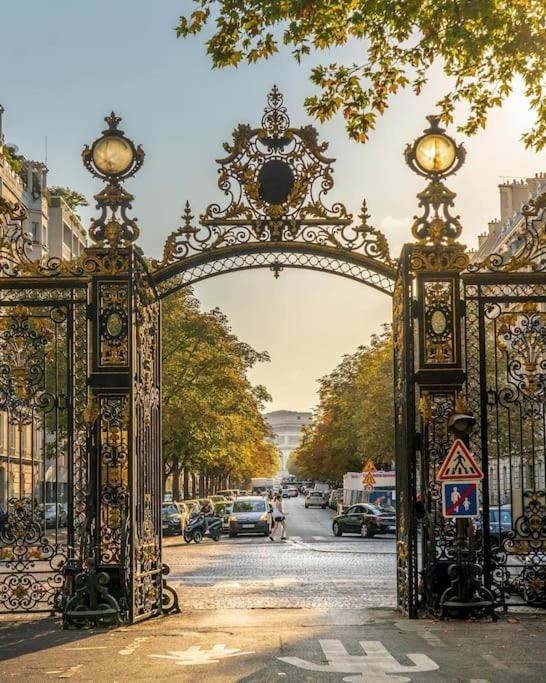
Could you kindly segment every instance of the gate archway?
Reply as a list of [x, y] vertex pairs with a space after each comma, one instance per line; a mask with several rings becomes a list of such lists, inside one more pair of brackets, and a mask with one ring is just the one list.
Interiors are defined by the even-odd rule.
[[[534, 446], [520, 454], [533, 462], [512, 489], [513, 528], [500, 547], [492, 547], [490, 529], [470, 540], [442, 518], [437, 470], [453, 438], [450, 427], [468, 402], [480, 420], [471, 443], [485, 470], [483, 524], [489, 524], [488, 452], [493, 434], [498, 446], [506, 441], [486, 415], [491, 403], [501, 415], [531, 406], [530, 419], [544, 430], [544, 292], [546, 203], [543, 197], [529, 211], [528, 231], [512, 261], [499, 256], [469, 270], [467, 249], [458, 242], [462, 225], [449, 213], [455, 196], [442, 181], [462, 165], [465, 151], [444, 135], [436, 120], [406, 151], [406, 162], [429, 182], [418, 196], [423, 212], [413, 223], [414, 243], [404, 245], [399, 260], [392, 257], [385, 237], [369, 224], [365, 202], [356, 220], [341, 203], [326, 204], [326, 196], [333, 186], [333, 162], [313, 127], [292, 128], [278, 90], [273, 88], [260, 126], [239, 125], [219, 164], [219, 187], [227, 199], [225, 205], [210, 204], [196, 222], [187, 203], [181, 226], [167, 238], [161, 260], [145, 259], [136, 244], [140, 228], [128, 214], [133, 198], [122, 186], [143, 164], [144, 154], [119, 128], [120, 119], [112, 113], [102, 136], [83, 152], [84, 165], [106, 185], [96, 198], [100, 215], [89, 227], [93, 244], [75, 261], [29, 259], [32, 242], [24, 230], [24, 210], [3, 200], [0, 205], [0, 407], [10, 425], [30, 425], [33, 443], [42, 445], [27, 458], [21, 447], [15, 462], [20, 475], [0, 521], [0, 609], [9, 611], [60, 610], [67, 624], [136, 622], [176, 607], [176, 595], [167, 585], [161, 551], [161, 432], [160, 299], [182, 287], [227, 272], [268, 267], [276, 277], [283, 268], [304, 268], [350, 278], [392, 296], [397, 492], [397, 604], [406, 615], [416, 617], [420, 606], [437, 614], [450, 605], [465, 610], [503, 606], [513, 592], [536, 601], [544, 600], [546, 553], [544, 487], [536, 473], [542, 451]], [[34, 495], [35, 476], [47, 491], [47, 477], [36, 473], [47, 466], [47, 453], [55, 471], [67, 466], [66, 532], [48, 534], [40, 499]], [[449, 165], [436, 167], [441, 152], [433, 151], [428, 169], [418, 161], [421, 141], [442, 138], [452, 143]], [[503, 353], [507, 386], [490, 388], [486, 368]], [[493, 322], [505, 315], [501, 335], [489, 349], [483, 316]], [[520, 421], [519, 433], [531, 434], [529, 423]], [[420, 567], [418, 548], [418, 522], [422, 527]]]

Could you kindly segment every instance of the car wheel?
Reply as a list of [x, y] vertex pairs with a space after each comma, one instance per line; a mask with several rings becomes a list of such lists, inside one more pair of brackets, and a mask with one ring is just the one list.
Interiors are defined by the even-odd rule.
[[264, 537], [266, 537], [270, 535], [270, 531], [264, 531], [263, 534]]
[[229, 538], [235, 538], [237, 535], [237, 533], [229, 532]]
[[333, 525], [332, 530], [333, 528], [333, 534], [338, 537], [342, 536], [342, 529], [341, 525], [337, 522], [334, 522]]
[[220, 535], [215, 535], [211, 538], [213, 538], [213, 541], [218, 542], [220, 539]]
[[374, 534], [370, 531], [369, 527], [367, 524], [363, 523], [361, 526], [360, 530], [360, 534], [362, 538], [372, 538]]
[[202, 532], [198, 529], [194, 531], [193, 535], [193, 539], [196, 544], [200, 544], [203, 539], [203, 535]]
[[184, 539], [186, 543], [190, 543], [192, 539], [191, 533], [184, 532]]
[[322, 505], [322, 507], [321, 505], [322, 509], [326, 509], [326, 505]]
[[309, 507], [309, 505], [306, 504], [305, 507], [307, 510]]

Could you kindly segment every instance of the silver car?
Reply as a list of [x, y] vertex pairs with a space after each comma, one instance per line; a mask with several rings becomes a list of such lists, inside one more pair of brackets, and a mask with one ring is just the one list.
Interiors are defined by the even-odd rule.
[[255, 496], [237, 497], [231, 505], [231, 512], [229, 516], [229, 536], [232, 538], [240, 534], [249, 533], [257, 533], [265, 536], [269, 535], [270, 529], [266, 502], [263, 497]]

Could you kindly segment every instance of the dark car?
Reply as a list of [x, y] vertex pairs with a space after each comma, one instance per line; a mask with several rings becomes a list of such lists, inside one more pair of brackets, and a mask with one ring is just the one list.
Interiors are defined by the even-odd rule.
[[163, 535], [180, 535], [183, 531], [183, 516], [180, 510], [176, 504], [171, 502], [163, 503], [162, 510], [162, 527]]
[[364, 538], [370, 538], [377, 534], [383, 534], [393, 530], [396, 525], [395, 515], [391, 513], [383, 512], [378, 508], [370, 504], [364, 503], [351, 506], [341, 514], [334, 517], [332, 528], [334, 536], [340, 536], [344, 533], [350, 533], [359, 534]]
[[316, 491], [310, 491], [305, 498], [305, 508], [308, 508], [312, 506], [318, 506], [325, 510], [327, 503], [322, 492]]
[[266, 502], [264, 497], [252, 496], [242, 498], [238, 498], [233, 501], [229, 518], [229, 536], [233, 537], [243, 533], [259, 533], [265, 536], [269, 534], [270, 529]]
[[[512, 531], [512, 512], [510, 504], [499, 507], [491, 506], [489, 510], [489, 525], [491, 545], [500, 546], [505, 539]], [[474, 525], [477, 530], [481, 530], [483, 526], [483, 521], [482, 512], [480, 509], [480, 517], [475, 520]]]

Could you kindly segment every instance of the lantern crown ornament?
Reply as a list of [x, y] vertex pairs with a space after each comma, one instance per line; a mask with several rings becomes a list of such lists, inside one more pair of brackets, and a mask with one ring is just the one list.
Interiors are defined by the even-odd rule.
[[104, 181], [107, 185], [95, 197], [97, 202], [96, 206], [101, 212], [98, 218], [92, 220], [89, 231], [90, 236], [97, 246], [115, 248], [128, 246], [137, 240], [140, 232], [135, 219], [127, 217], [127, 212], [130, 208], [134, 197], [122, 187], [121, 183], [136, 174], [143, 163], [145, 154], [141, 146], [137, 146], [118, 127], [122, 119], [112, 111], [105, 119], [107, 127], [91, 145], [85, 145], [81, 155], [84, 165], [93, 176]]
[[463, 165], [466, 155], [466, 151], [462, 143], [458, 145], [453, 138], [446, 134], [444, 129], [439, 125], [439, 116], [431, 115], [426, 117], [430, 125], [413, 143], [407, 145], [404, 154], [406, 162], [415, 173], [430, 180], [428, 185], [418, 196], [419, 206], [423, 208], [423, 215], [414, 217], [412, 233], [419, 244], [437, 246], [454, 244], [460, 235], [462, 228], [458, 216], [452, 216], [448, 210], [454, 205], [455, 194], [447, 188], [443, 181], [446, 177], [455, 173]]

